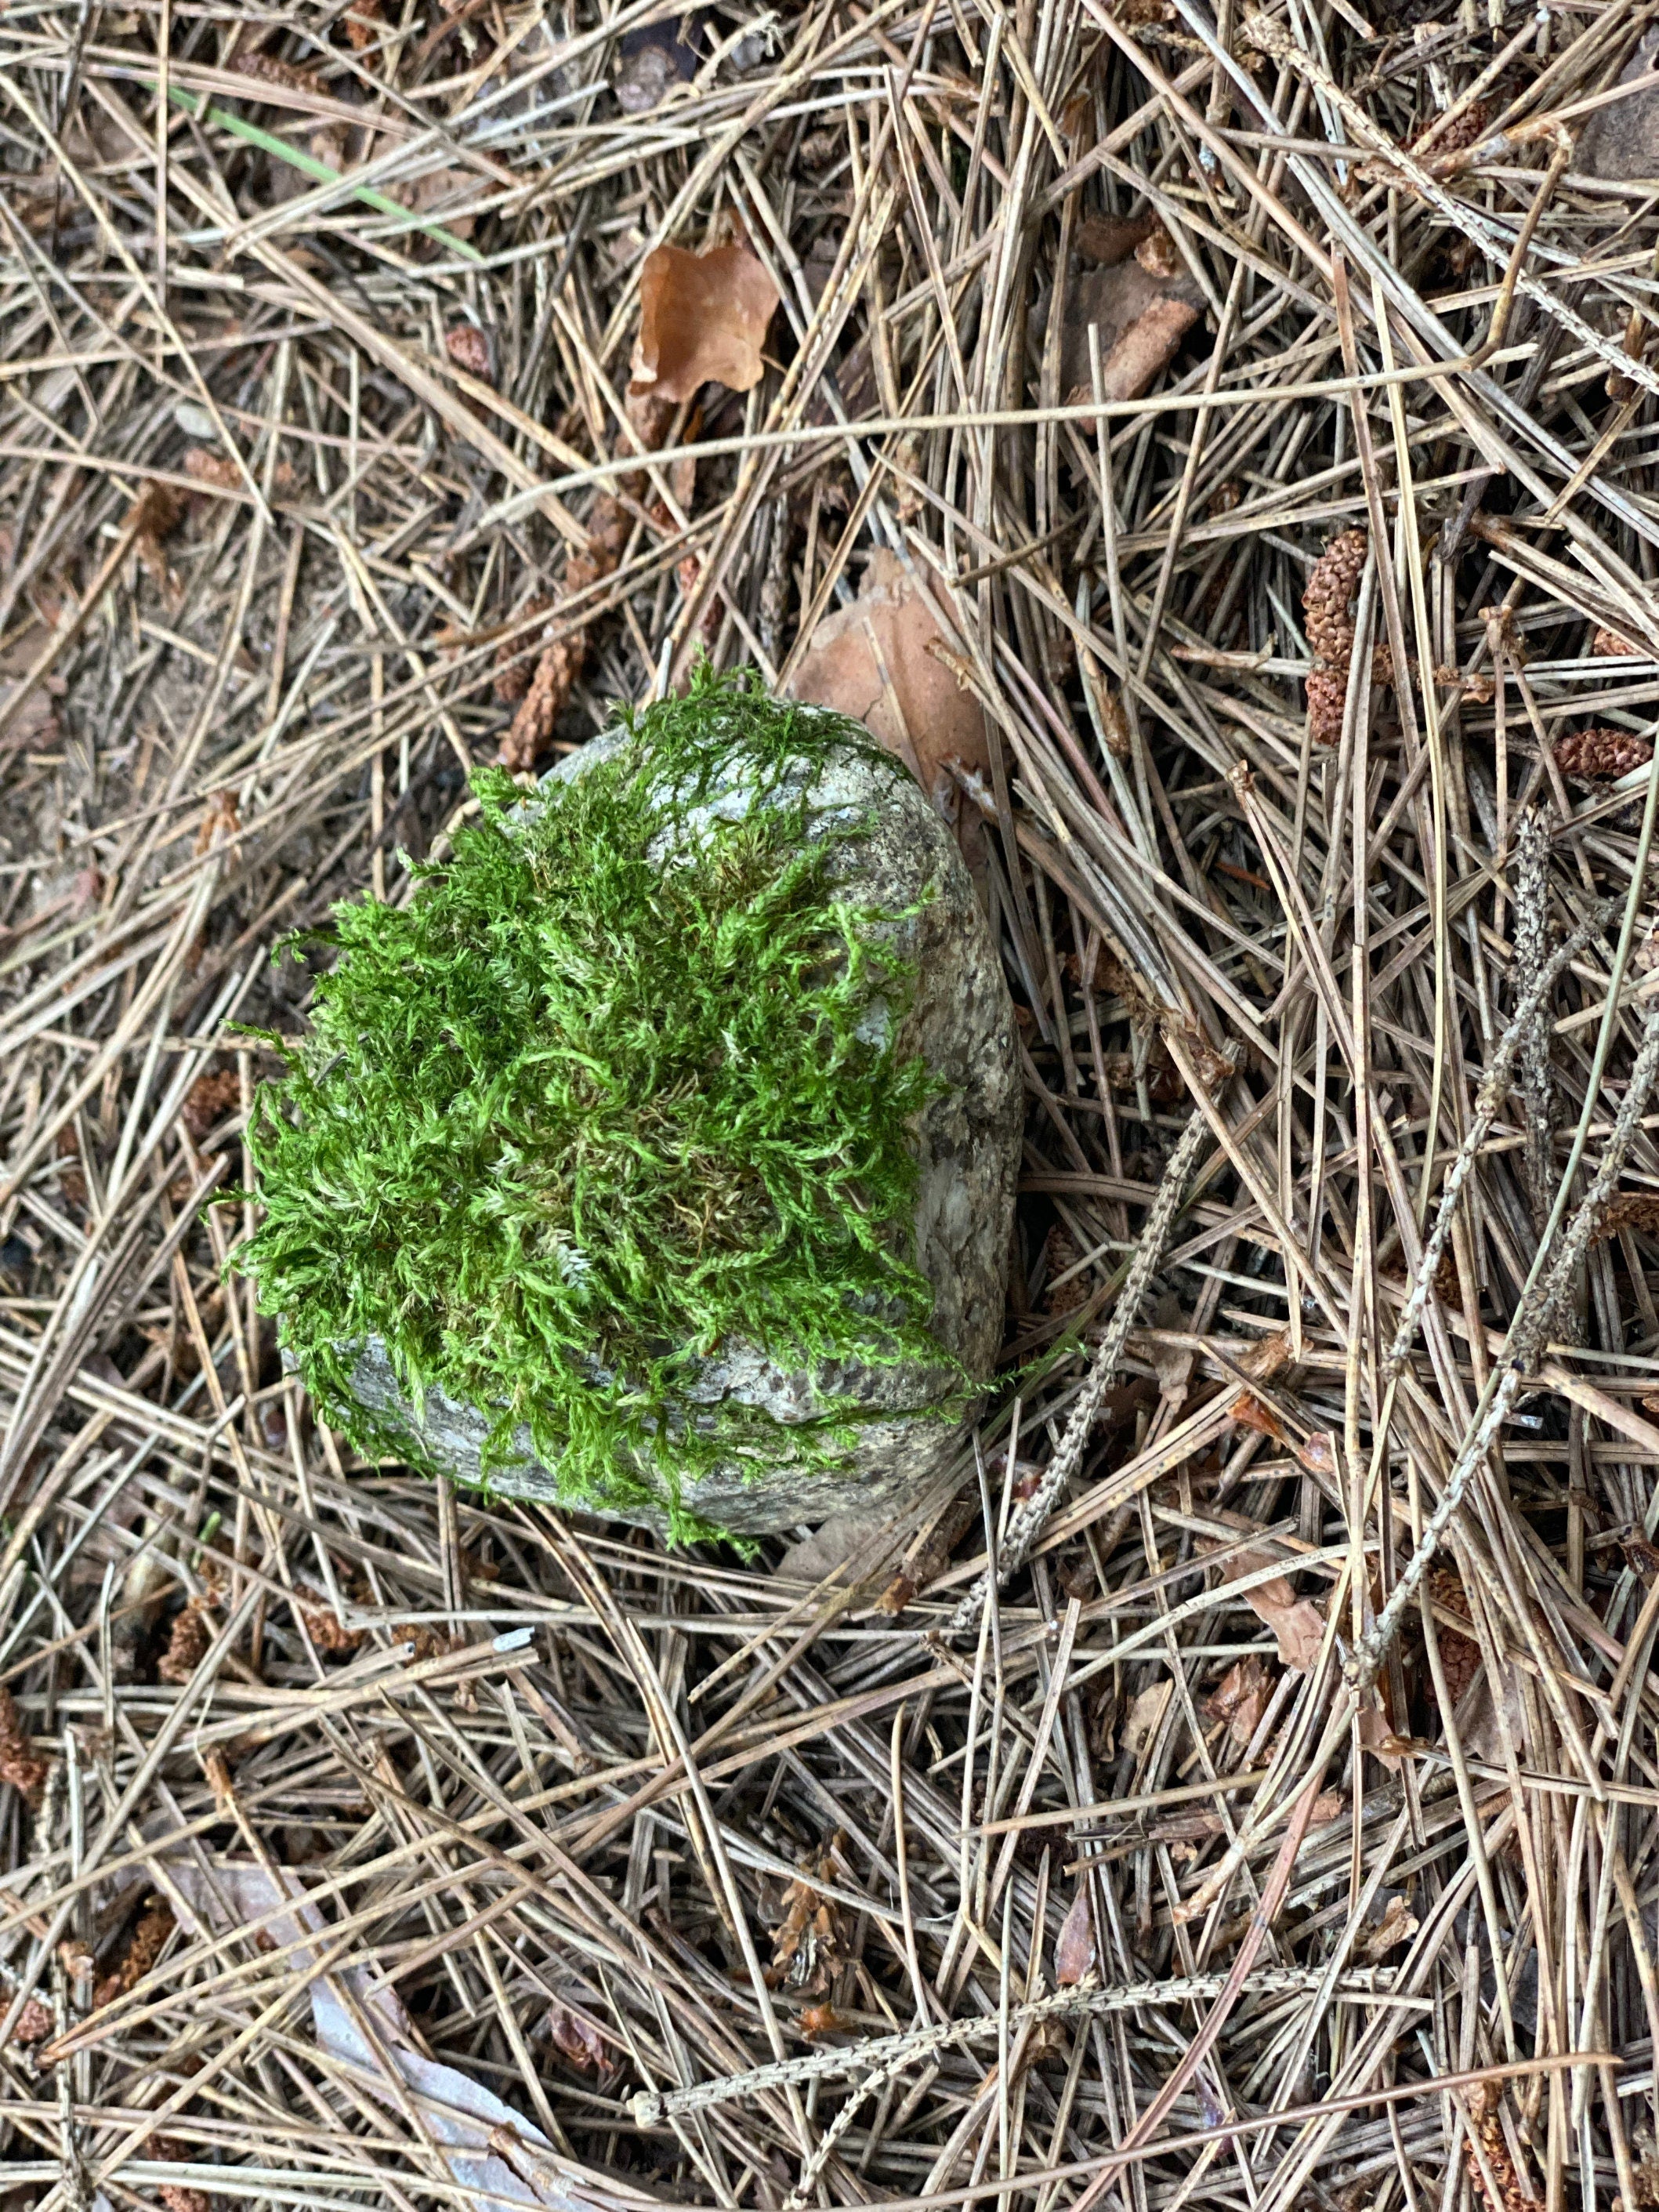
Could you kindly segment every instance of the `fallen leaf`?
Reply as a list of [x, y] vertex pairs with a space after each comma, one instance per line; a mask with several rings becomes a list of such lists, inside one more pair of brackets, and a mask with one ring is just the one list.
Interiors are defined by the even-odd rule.
[[1134, 1697], [1125, 1717], [1120, 1739], [1123, 1749], [1139, 1759], [1154, 1737], [1173, 1692], [1173, 1683], [1166, 1680], [1151, 1685]]
[[[1297, 1597], [1287, 1577], [1280, 1574], [1237, 1594], [1276, 1636], [1279, 1662], [1298, 1671], [1308, 1672], [1316, 1662], [1322, 1645], [1325, 1625], [1323, 1613], [1310, 1600]], [[1224, 1581], [1230, 1583], [1272, 1564], [1272, 1555], [1264, 1551], [1246, 1550], [1222, 1565]], [[1254, 1524], [1225, 1511], [1216, 1516], [1247, 1533]]]
[[646, 258], [641, 277], [641, 324], [630, 364], [631, 382], [660, 399], [684, 401], [711, 380], [741, 392], [758, 383], [765, 368], [761, 349], [780, 295], [757, 257], [743, 246], [732, 243], [700, 256], [674, 246], [656, 247]]
[[1089, 331], [1097, 325], [1103, 398], [1113, 401], [1139, 397], [1168, 363], [1200, 315], [1203, 300], [1164, 227], [1154, 217], [1126, 222], [1099, 218], [1081, 226], [1079, 251], [1097, 265], [1075, 276], [1066, 293], [1060, 379], [1069, 404], [1082, 404], [1095, 395]]
[[1359, 1954], [1367, 1960], [1376, 1961], [1417, 1934], [1420, 1923], [1409, 1908], [1403, 1895], [1395, 1894], [1389, 1899], [1382, 1919], [1356, 1946]]
[[1260, 1657], [1253, 1654], [1234, 1663], [1206, 1700], [1205, 1709], [1209, 1717], [1225, 1723], [1231, 1740], [1242, 1750], [1249, 1745], [1267, 1711], [1277, 1680]]
[[1250, 1392], [1241, 1392], [1228, 1408], [1229, 1418], [1237, 1425], [1261, 1434], [1279, 1443], [1290, 1442], [1288, 1431], [1275, 1410]]
[[836, 709], [861, 722], [884, 747], [903, 763], [943, 817], [953, 826], [971, 872], [984, 864], [986, 830], [976, 807], [964, 805], [961, 778], [990, 777], [991, 763], [985, 717], [975, 694], [963, 688], [930, 648], [945, 639], [939, 609], [926, 585], [892, 551], [878, 548], [871, 556], [862, 591], [852, 605], [821, 619], [787, 690], [793, 698]]
[[1337, 1471], [1337, 1459], [1334, 1434], [1329, 1431], [1316, 1430], [1297, 1448], [1297, 1456], [1301, 1465], [1310, 1472], [1334, 1476]]
[[1054, 1976], [1058, 1986], [1073, 1986], [1081, 1982], [1095, 1966], [1096, 1948], [1087, 1881], [1079, 1886], [1055, 1942]]
[[1358, 1714], [1358, 1736], [1362, 1747], [1376, 1757], [1389, 1771], [1398, 1771], [1401, 1765], [1406, 1745], [1392, 1729], [1380, 1692], [1373, 1686]]
[[548, 2036], [562, 2057], [580, 2071], [602, 2071], [605, 2063], [605, 2044], [595, 2028], [585, 2019], [562, 2002], [556, 2002], [550, 2007], [545, 2023]]
[[1242, 1354], [1235, 1363], [1241, 1371], [1256, 1381], [1270, 1382], [1291, 1362], [1291, 1340], [1290, 1329], [1286, 1325], [1262, 1338]]
[[692, 81], [702, 61], [698, 15], [690, 12], [683, 18], [671, 18], [638, 27], [624, 33], [618, 42], [618, 70], [612, 84], [613, 93], [624, 113], [637, 114], [653, 110], [677, 85]]

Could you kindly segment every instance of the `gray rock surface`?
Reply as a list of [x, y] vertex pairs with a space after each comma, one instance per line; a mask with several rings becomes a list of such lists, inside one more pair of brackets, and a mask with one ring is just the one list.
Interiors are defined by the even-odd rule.
[[[988, 1378], [1002, 1335], [1006, 1257], [1024, 1115], [1012, 1006], [995, 949], [953, 839], [919, 788], [901, 769], [848, 745], [810, 763], [764, 802], [784, 805], [805, 793], [811, 835], [817, 838], [853, 824], [868, 831], [836, 846], [842, 890], [852, 900], [901, 917], [883, 928], [916, 977], [915, 996], [900, 1021], [899, 1050], [920, 1054], [946, 1085], [920, 1115], [915, 1143], [921, 1173], [915, 1217], [915, 1262], [936, 1294], [932, 1333], [977, 1381]], [[702, 1364], [687, 1397], [689, 1415], [727, 1399], [762, 1407], [779, 1423], [779, 1456], [772, 1465], [725, 1465], [684, 1491], [684, 1504], [709, 1522], [756, 1534], [819, 1522], [836, 1514], [899, 1504], [924, 1487], [957, 1443], [958, 1425], [933, 1411], [957, 1384], [939, 1364], [842, 1363], [802, 1372], [775, 1363], [753, 1345], [733, 1340]], [[417, 1431], [428, 1457], [464, 1483], [477, 1483], [487, 1420], [478, 1409], [430, 1390], [418, 1415], [401, 1392], [380, 1340], [370, 1338], [357, 1358], [352, 1388], [360, 1402]], [[852, 1399], [866, 1413], [843, 1470], [826, 1471], [789, 1465], [788, 1427], [822, 1413], [819, 1392]], [[714, 818], [739, 819], [757, 803], [753, 785], [738, 775], [685, 817], [663, 865], [694, 864], [699, 826]], [[558, 1474], [531, 1455], [526, 1433], [524, 1462], [491, 1473], [490, 1489], [501, 1494], [560, 1500]], [[622, 742], [607, 735], [562, 762], [553, 778], [577, 776]], [[873, 998], [863, 1025], [872, 1038], [884, 1037], [894, 1012]], [[645, 1508], [637, 1519], [663, 1527], [665, 1516]], [[649, 1465], [642, 1470], [660, 1492], [661, 1480]]]

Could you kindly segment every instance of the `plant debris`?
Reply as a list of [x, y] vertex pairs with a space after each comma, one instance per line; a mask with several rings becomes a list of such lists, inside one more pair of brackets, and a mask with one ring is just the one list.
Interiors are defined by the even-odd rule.
[[[859, 2203], [1327, 2212], [1653, 2203], [1654, 1711], [1650, 1670], [1659, 1382], [1659, 1105], [1649, 1084], [1659, 873], [1646, 808], [1656, 722], [1656, 32], [1630, 9], [1048, 7], [527, 9], [442, 0], [267, 11], [40, 5], [0, 13], [5, 117], [0, 501], [0, 2177], [15, 2203], [844, 2208]], [[805, 1584], [781, 1568], [799, 1534], [677, 1549], [591, 1514], [459, 1492], [337, 1431], [292, 1372], [240, 1270], [264, 1220], [241, 1119], [250, 1030], [302, 1060], [368, 904], [403, 929], [479, 822], [475, 769], [532, 776], [634, 708], [682, 697], [699, 658], [805, 698], [819, 677], [957, 822], [1017, 1009], [1027, 1113], [999, 1384], [869, 1575]], [[435, 1022], [415, 1042], [342, 1027], [330, 1100], [406, 1128], [403, 1050], [461, 1051]], [[529, 1241], [561, 1222], [495, 1132], [473, 1183]], [[521, 933], [474, 958], [471, 1050], [535, 962]], [[436, 1330], [473, 1310], [453, 1252], [428, 1250], [401, 1287]], [[380, 1200], [371, 1182], [315, 1245], [336, 1275]], [[664, 1042], [697, 982], [669, 945]], [[681, 1258], [726, 1218], [659, 1224]]]

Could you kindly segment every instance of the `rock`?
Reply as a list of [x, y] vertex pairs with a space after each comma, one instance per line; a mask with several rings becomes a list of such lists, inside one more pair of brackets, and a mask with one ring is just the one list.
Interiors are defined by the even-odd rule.
[[1651, 86], [1594, 111], [1587, 119], [1578, 143], [1574, 165], [1581, 173], [1610, 181], [1659, 179], [1659, 33], [1650, 29], [1638, 42], [1617, 81], [1620, 88], [1652, 79]]
[[[931, 1333], [975, 1382], [988, 1379], [1002, 1339], [1006, 1263], [1024, 1116], [1011, 1002], [995, 948], [951, 833], [903, 769], [850, 744], [804, 763], [763, 802], [781, 806], [806, 797], [811, 836], [859, 828], [835, 847], [841, 889], [850, 901], [896, 917], [882, 932], [915, 976], [915, 991], [898, 1031], [899, 1051], [917, 1054], [944, 1082], [916, 1121], [915, 1264], [935, 1293]], [[726, 1398], [762, 1408], [779, 1424], [780, 1462], [759, 1477], [726, 1462], [682, 1488], [683, 1505], [707, 1522], [733, 1532], [760, 1533], [817, 1524], [836, 1515], [892, 1507], [921, 1491], [957, 1446], [960, 1424], [938, 1409], [961, 1389], [961, 1377], [938, 1362], [870, 1365], [850, 1360], [804, 1372], [773, 1360], [755, 1345], [732, 1340], [701, 1364], [686, 1397], [688, 1419]], [[355, 1363], [351, 1391], [362, 1406], [416, 1432], [427, 1458], [464, 1484], [477, 1485], [488, 1419], [479, 1408], [430, 1389], [418, 1413], [400, 1389], [380, 1339], [368, 1338]], [[835, 1469], [789, 1464], [788, 1429], [822, 1413], [820, 1393], [852, 1400], [863, 1412], [854, 1448]], [[525, 1460], [489, 1472], [489, 1488], [498, 1494], [562, 1502], [558, 1473], [532, 1457], [525, 1431]], [[682, 848], [710, 818], [742, 819], [756, 800], [738, 767], [700, 808], [688, 809], [675, 834]], [[624, 742], [607, 733], [561, 763], [546, 781], [579, 775]], [[872, 1039], [884, 1036], [892, 1012], [873, 997], [865, 1019]], [[668, 1517], [647, 1506], [627, 1516], [661, 1529]], [[641, 1469], [660, 1496], [665, 1486], [648, 1464]]]

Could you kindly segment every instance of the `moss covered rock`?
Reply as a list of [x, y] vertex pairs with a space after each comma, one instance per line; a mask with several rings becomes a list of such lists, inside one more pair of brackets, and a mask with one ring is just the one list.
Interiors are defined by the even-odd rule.
[[532, 798], [486, 784], [482, 817], [404, 911], [360, 904], [339, 910], [340, 960], [319, 988], [314, 1033], [288, 1077], [266, 1092], [252, 1139], [266, 1220], [248, 1255], [264, 1306], [282, 1315], [284, 1346], [327, 1413], [366, 1448], [398, 1451], [464, 1481], [690, 1534], [781, 1529], [900, 1498], [934, 1473], [998, 1350], [1022, 1110], [1011, 1006], [994, 949], [951, 837], [915, 784], [852, 722], [705, 675], [687, 698], [652, 708], [568, 759]]

